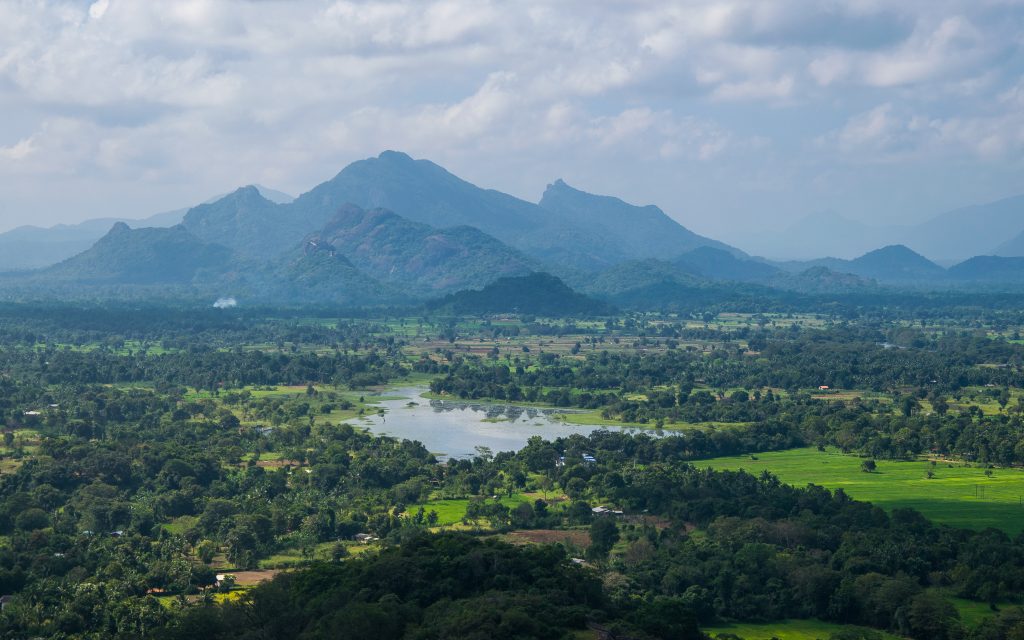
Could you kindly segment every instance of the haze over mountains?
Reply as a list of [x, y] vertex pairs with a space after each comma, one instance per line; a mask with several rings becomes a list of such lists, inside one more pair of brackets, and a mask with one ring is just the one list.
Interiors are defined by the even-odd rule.
[[940, 264], [951, 265], [977, 255], [994, 255], [1008, 257], [1024, 256], [1024, 194], [989, 203], [960, 208], [942, 213], [917, 224], [898, 226], [873, 226], [829, 212], [809, 216], [781, 230], [738, 236], [741, 246], [754, 253], [782, 260], [804, 260], [828, 257], [852, 258], [885, 245], [902, 244]]
[[[107, 233], [116, 222], [124, 222], [134, 228], [149, 227], [169, 227], [180, 223], [189, 209], [182, 208], [159, 213], [139, 219], [125, 218], [95, 218], [76, 224], [63, 224], [50, 227], [22, 226], [0, 234], [0, 272], [43, 268], [52, 265], [86, 250]], [[266, 198], [276, 203], [291, 202], [292, 197], [282, 192], [257, 185], [253, 187]], [[224, 196], [217, 196], [206, 201], [211, 204]]]
[[[549, 289], [553, 297], [566, 284], [614, 303], [702, 295], [717, 287], [740, 285], [790, 291], [814, 293], [872, 290], [881, 287], [943, 288], [965, 286], [1024, 287], [1024, 257], [975, 257], [947, 269], [912, 248], [923, 245], [949, 253], [954, 246], [941, 234], [946, 229], [963, 237], [960, 252], [996, 244], [999, 237], [1011, 256], [1015, 248], [1006, 229], [1017, 223], [1024, 197], [951, 212], [913, 230], [914, 246], [890, 242], [854, 259], [828, 258], [781, 262], [755, 258], [737, 248], [688, 230], [655, 206], [636, 206], [611, 196], [588, 194], [556, 179], [536, 204], [493, 190], [479, 188], [431, 162], [389, 150], [376, 157], [352, 163], [334, 177], [296, 198], [251, 185], [182, 212], [171, 212], [132, 224], [91, 221], [71, 229], [34, 230], [41, 242], [55, 244], [54, 252], [69, 251], [94, 233], [100, 234], [86, 249], [49, 267], [0, 278], [0, 287], [20, 292], [28, 288], [86, 292], [93, 288], [119, 292], [134, 287], [167, 295], [230, 295], [252, 300], [318, 301], [352, 304], [386, 304], [433, 299], [471, 288], [491, 293], [466, 299], [491, 305], [501, 291], [521, 291], [520, 279], [545, 271], [557, 278], [522, 280]], [[813, 243], [810, 229], [793, 229], [794, 236]], [[14, 242], [23, 229], [0, 235], [0, 242]], [[981, 221], [982, 231], [968, 229], [972, 221]], [[499, 279], [505, 284], [494, 290], [485, 289]], [[59, 233], [72, 239], [62, 245]]]

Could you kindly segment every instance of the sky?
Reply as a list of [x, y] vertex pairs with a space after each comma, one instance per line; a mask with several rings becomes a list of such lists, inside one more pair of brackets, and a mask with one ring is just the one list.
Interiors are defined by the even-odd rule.
[[23, 224], [50, 225], [103, 216], [139, 217], [200, 202], [252, 182], [298, 195], [334, 175], [347, 164], [391, 148], [434, 161], [473, 183], [535, 201], [557, 177], [580, 189], [658, 206], [695, 231], [728, 241], [779, 232], [809, 216], [837, 215], [875, 225], [908, 224], [949, 209], [1024, 193], [1024, 0], [621, 0], [493, 1], [161, 0], [0, 0], [0, 231]]

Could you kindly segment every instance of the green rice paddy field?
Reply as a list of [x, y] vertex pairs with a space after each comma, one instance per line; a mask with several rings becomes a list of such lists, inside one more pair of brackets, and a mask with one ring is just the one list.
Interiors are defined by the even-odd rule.
[[[743, 623], [718, 625], [701, 629], [713, 639], [720, 634], [732, 634], [747, 640], [768, 640], [775, 638], [782, 640], [828, 640], [832, 633], [857, 628], [849, 626], [838, 625], [815, 620], [788, 620], [772, 623]], [[883, 640], [898, 640], [898, 636], [876, 631]]]
[[[908, 461], [877, 461], [877, 471], [870, 473], [861, 470], [862, 458], [833, 451], [820, 452], [812, 447], [779, 452], [759, 453], [754, 460], [751, 456], [726, 457], [702, 461], [695, 464], [721, 470], [745, 470], [756, 475], [767, 469], [789, 485], [802, 486], [812, 483], [831, 489], [841, 488], [854, 499], [871, 502], [885, 509], [910, 507], [917, 510], [933, 521], [976, 530], [994, 526], [1014, 536], [1024, 529], [1024, 470], [1004, 468], [991, 469], [991, 476], [986, 476], [984, 467], [938, 461], [933, 467], [928, 460]], [[927, 473], [930, 469], [935, 476], [928, 480]]]

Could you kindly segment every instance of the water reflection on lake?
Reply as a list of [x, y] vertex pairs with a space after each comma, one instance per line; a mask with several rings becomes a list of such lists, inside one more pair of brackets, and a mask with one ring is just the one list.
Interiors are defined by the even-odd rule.
[[597, 429], [637, 431], [633, 428], [570, 424], [560, 421], [556, 415], [572, 412], [567, 410], [529, 407], [451, 400], [431, 400], [421, 396], [428, 390], [424, 387], [403, 387], [387, 390], [385, 398], [375, 404], [386, 411], [384, 416], [368, 415], [356, 422], [374, 433], [423, 442], [426, 448], [442, 457], [461, 458], [475, 455], [477, 446], [489, 447], [493, 452], [517, 450], [523, 447], [531, 436], [539, 435], [548, 440], [573, 434], [588, 434]]

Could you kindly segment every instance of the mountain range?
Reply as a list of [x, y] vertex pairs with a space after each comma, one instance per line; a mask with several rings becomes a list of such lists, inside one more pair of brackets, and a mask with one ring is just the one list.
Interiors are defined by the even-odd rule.
[[998, 256], [1009, 257], [1024, 257], [1024, 230], [1021, 233], [1004, 242], [997, 247], [994, 254]]
[[[891, 244], [851, 260], [835, 258], [782, 262], [755, 258], [734, 247], [690, 231], [653, 205], [637, 206], [613, 197], [586, 193], [556, 179], [536, 204], [497, 191], [479, 188], [431, 162], [389, 150], [376, 157], [351, 163], [331, 179], [294, 198], [252, 185], [179, 213], [171, 212], [132, 229], [126, 222], [94, 221], [80, 225], [84, 230], [106, 225], [109, 230], [86, 249], [51, 266], [4, 277], [0, 286], [79, 287], [83, 296], [93, 287], [160, 287], [212, 296], [231, 295], [248, 300], [372, 304], [391, 304], [436, 299], [465, 290], [483, 291], [480, 295], [448, 299], [453, 308], [467, 300], [490, 307], [508, 291], [522, 292], [521, 282], [540, 282], [548, 292], [565, 286], [615, 302], [650, 298], [656, 292], [699, 299], [726, 285], [755, 297], [765, 288], [807, 292], [865, 291], [883, 287], [956, 287], [971, 284], [1017, 287], [1024, 285], [1024, 258], [988, 256], [964, 261], [947, 270], [904, 244]], [[1012, 199], [987, 208], [986, 219], [1008, 221], [1017, 204]], [[539, 272], [553, 273], [557, 281], [534, 279]], [[487, 289], [498, 280], [503, 286]]]
[[916, 224], [873, 226], [830, 212], [811, 215], [777, 231], [770, 230], [736, 235], [741, 245], [756, 253], [782, 259], [809, 260], [826, 256], [855, 257], [880, 246], [901, 244], [939, 264], [952, 265], [978, 255], [994, 255], [1006, 257], [1024, 257], [1024, 194], [984, 204], [964, 207], [939, 214]]
[[[183, 208], [155, 214], [141, 219], [123, 218], [94, 218], [75, 224], [61, 224], [49, 227], [43, 227], [28, 225], [19, 227], [0, 234], [0, 272], [37, 269], [53, 265], [86, 250], [106, 234], [114, 223], [122, 222], [134, 227], [170, 227], [181, 222], [189, 209]], [[254, 186], [262, 195], [272, 201], [282, 203], [291, 201], [292, 197], [279, 191], [260, 186]], [[217, 196], [205, 202], [215, 202], [224, 196]]]

